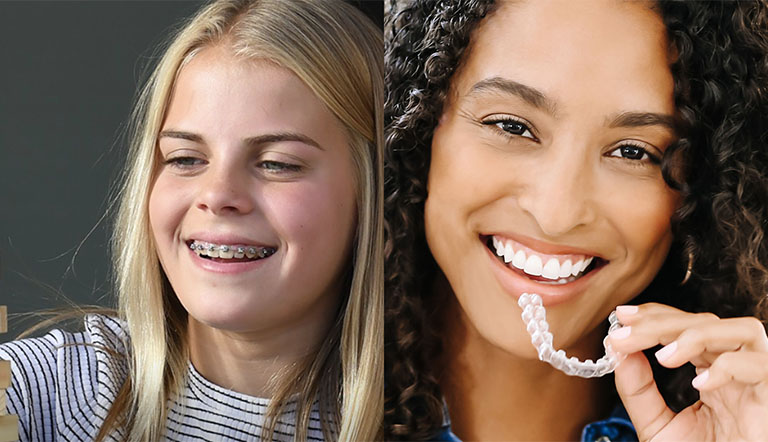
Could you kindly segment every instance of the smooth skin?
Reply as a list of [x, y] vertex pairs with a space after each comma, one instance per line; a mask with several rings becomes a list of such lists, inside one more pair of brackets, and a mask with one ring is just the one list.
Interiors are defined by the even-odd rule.
[[[290, 71], [266, 60], [237, 58], [225, 44], [200, 50], [180, 71], [158, 142], [160, 165], [150, 196], [150, 221], [160, 261], [178, 299], [189, 314], [190, 361], [203, 376], [220, 386], [253, 396], [269, 397], [275, 376], [316, 350], [333, 324], [341, 297], [343, 275], [349, 266], [356, 221], [356, 187], [347, 131], [320, 99]], [[208, 236], [243, 239], [244, 244], [268, 245], [278, 252], [244, 272], [218, 272], [204, 266], [211, 264], [189, 251], [188, 242]]]
[[[671, 219], [680, 197], [665, 184], [657, 161], [676, 136], [668, 123], [675, 113], [670, 58], [664, 24], [650, 3], [603, 0], [574, 2], [539, 0], [501, 3], [474, 31], [465, 60], [454, 75], [444, 110], [434, 134], [425, 213], [425, 228], [428, 245], [444, 276], [435, 281], [435, 291], [450, 293], [442, 307], [445, 349], [440, 383], [448, 404], [453, 430], [462, 440], [576, 440], [587, 423], [607, 416], [614, 404], [607, 380], [570, 377], [539, 361], [521, 319], [516, 296], [508, 287], [526, 285], [561, 301], [546, 309], [555, 347], [581, 359], [600, 357], [610, 311], [634, 298], [652, 281], [666, 258], [672, 241]], [[660, 415], [659, 402], [649, 402], [645, 389], [650, 373], [633, 353], [661, 342], [659, 336], [642, 339], [641, 329], [650, 334], [664, 329], [664, 319], [641, 318], [624, 342], [630, 356], [616, 373], [617, 387], [642, 437], [668, 441], [680, 437], [727, 440], [740, 436], [725, 430], [764, 424], [765, 396], [753, 395], [752, 416], [738, 414], [740, 409], [720, 406], [699, 414], [699, 421], [679, 419], [668, 433], [658, 431], [668, 414]], [[572, 249], [601, 257], [607, 263], [587, 279], [556, 288], [531, 281], [502, 266], [486, 245], [487, 234], [516, 238], [532, 249], [551, 254], [572, 253]], [[765, 340], [765, 333], [752, 326], [751, 338], [736, 338], [745, 352], [748, 342]], [[764, 379], [763, 364], [753, 366], [750, 379]], [[675, 318], [680, 325], [667, 344], [693, 323]], [[723, 429], [705, 434], [694, 433], [699, 426]], [[713, 423], [726, 420], [736, 413], [731, 427]], [[721, 378], [720, 369], [711, 368], [711, 381]], [[515, 282], [502, 285], [499, 275]], [[762, 428], [748, 434], [767, 435]]]
[[[612, 332], [611, 341], [616, 351], [629, 355], [616, 369], [615, 376], [617, 389], [642, 441], [759, 441], [768, 439], [768, 338], [762, 323], [755, 318], [748, 317], [721, 319], [710, 313], [692, 314], [662, 304], [651, 303], [638, 306], [620, 306], [617, 311], [620, 321], [626, 325], [621, 333]], [[667, 407], [656, 386], [648, 361], [641, 351], [660, 344], [665, 346], [654, 355], [664, 367], [677, 368], [690, 361], [696, 368], [697, 376], [692, 383], [700, 392], [700, 400], [679, 413], [675, 413]]]

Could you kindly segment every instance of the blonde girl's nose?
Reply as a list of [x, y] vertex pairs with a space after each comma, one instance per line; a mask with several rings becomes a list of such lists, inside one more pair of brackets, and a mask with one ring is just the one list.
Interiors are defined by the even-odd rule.
[[197, 182], [192, 185], [198, 185], [196, 206], [200, 209], [219, 215], [230, 213], [248, 213], [254, 210], [257, 186], [248, 173], [231, 168], [213, 167], [197, 178]]

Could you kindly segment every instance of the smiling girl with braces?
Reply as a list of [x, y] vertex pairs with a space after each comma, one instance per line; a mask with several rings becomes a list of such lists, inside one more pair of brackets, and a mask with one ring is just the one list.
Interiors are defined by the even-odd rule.
[[174, 30], [136, 102], [130, 150], [117, 199], [112, 254], [117, 309], [85, 315], [85, 331], [54, 330], [44, 336], [0, 344], [0, 358], [13, 360], [13, 382], [7, 396], [9, 409], [18, 414], [21, 440], [105, 441], [214, 440], [373, 440], [379, 435], [382, 416], [383, 254], [382, 165], [383, 59], [381, 30], [355, 6], [336, 0], [211, 0]]

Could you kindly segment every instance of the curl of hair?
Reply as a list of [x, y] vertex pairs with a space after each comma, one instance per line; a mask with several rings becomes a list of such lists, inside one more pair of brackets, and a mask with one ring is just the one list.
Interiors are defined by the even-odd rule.
[[443, 402], [436, 376], [431, 366], [440, 349], [434, 315], [428, 298], [430, 283], [436, 270], [424, 237], [424, 206], [432, 133], [440, 116], [452, 73], [460, 61], [469, 41], [471, 29], [491, 10], [492, 3], [480, 0], [430, 0], [413, 3], [398, 11], [394, 3], [386, 26], [391, 34], [385, 49], [385, 80], [389, 88], [385, 106], [386, 143], [385, 162], [385, 227], [388, 238], [385, 248], [385, 324], [385, 433], [387, 439], [417, 439], [427, 437], [442, 425]]
[[[662, 163], [662, 173], [669, 186], [680, 192], [681, 204], [672, 221], [675, 240], [667, 260], [650, 286], [636, 298], [636, 302], [656, 301], [694, 312], [710, 312], [722, 317], [749, 315], [768, 321], [768, 242], [764, 239], [768, 224], [768, 18], [768, 1], [747, 2], [696, 2], [662, 1], [655, 7], [666, 24], [670, 47], [680, 139], [666, 150]], [[435, 364], [441, 348], [439, 319], [435, 313], [440, 301], [431, 286], [438, 269], [428, 250], [424, 233], [424, 207], [432, 134], [440, 116], [451, 79], [469, 45], [471, 32], [494, 7], [494, 0], [424, 0], [401, 5], [394, 3], [387, 19], [388, 37], [385, 45], [387, 94], [385, 110], [387, 152], [385, 161], [386, 275], [386, 299], [385, 434], [387, 439], [416, 440], [433, 436], [443, 423], [443, 402]], [[663, 396], [674, 410], [680, 410], [699, 398], [689, 382], [694, 374], [690, 365], [671, 371], [654, 364], [654, 373]], [[693, 274], [688, 284], [680, 285], [690, 254], [693, 258]]]

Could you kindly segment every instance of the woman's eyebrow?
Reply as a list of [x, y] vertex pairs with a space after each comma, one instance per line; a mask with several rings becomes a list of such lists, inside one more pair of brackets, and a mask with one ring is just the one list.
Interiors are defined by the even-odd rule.
[[623, 112], [608, 120], [607, 126], [611, 128], [624, 127], [662, 126], [676, 133], [676, 128], [675, 119], [672, 115], [652, 112]]
[[547, 96], [541, 91], [537, 89], [509, 79], [497, 76], [484, 79], [474, 84], [466, 96], [470, 97], [487, 92], [513, 95], [520, 98], [535, 107], [545, 111], [554, 116], [556, 113], [556, 104], [554, 100]]
[[[279, 142], [300, 142], [324, 151], [324, 148], [312, 138], [302, 134], [293, 132], [278, 132], [249, 137], [244, 140], [245, 144], [253, 146]], [[184, 131], [172, 130], [166, 130], [159, 133], [158, 139], [166, 137], [169, 138], [181, 139], [199, 143], [203, 143], [203, 137], [198, 134]]]
[[[467, 96], [472, 97], [486, 92], [513, 95], [520, 98], [535, 107], [543, 110], [554, 116], [556, 112], [556, 104], [554, 100], [539, 90], [507, 78], [497, 76], [484, 79], [474, 84]], [[622, 127], [662, 126], [674, 132], [676, 131], [675, 119], [672, 115], [650, 112], [623, 112], [608, 120], [607, 126], [611, 128]]]

